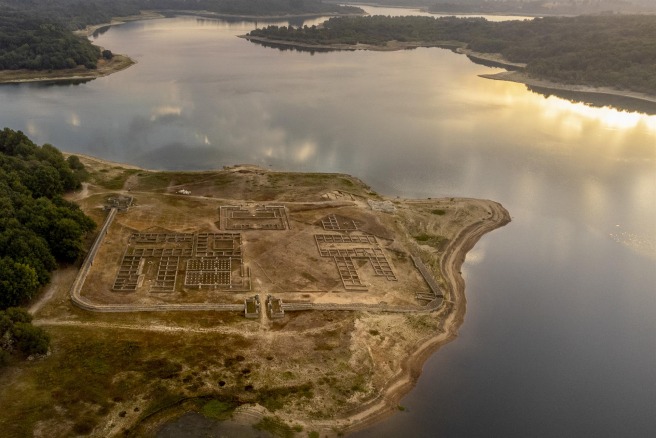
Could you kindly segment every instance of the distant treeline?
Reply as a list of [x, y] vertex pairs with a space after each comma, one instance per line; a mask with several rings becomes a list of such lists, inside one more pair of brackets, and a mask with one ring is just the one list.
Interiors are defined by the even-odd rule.
[[532, 76], [563, 83], [611, 87], [656, 94], [656, 15], [616, 15], [606, 16], [551, 17], [520, 21], [490, 22], [480, 18], [387, 17], [383, 16], [332, 18], [321, 27], [292, 28], [272, 26], [252, 31], [250, 35], [306, 44], [362, 44], [383, 45], [389, 41], [434, 43], [456, 41], [465, 44], [472, 50], [487, 53], [500, 53], [509, 61], [528, 64], [526, 70]]
[[100, 50], [94, 46], [85, 38], [77, 37], [60, 24], [39, 18], [34, 18], [22, 13], [5, 13], [0, 15], [0, 69], [14, 70], [19, 69], [42, 70], [74, 68], [79, 65], [85, 66], [90, 69], [96, 68]]
[[576, 15], [602, 13], [633, 13], [652, 12], [656, 11], [656, 5], [654, 0], [375, 0], [375, 4], [409, 7], [421, 7], [436, 13], [471, 13], [494, 14], [499, 13], [503, 14], [530, 15]]
[[495, 13], [543, 15], [573, 15], [616, 12], [627, 13], [637, 13], [647, 11], [654, 11], [654, 5], [647, 3], [648, 0], [554, 0], [499, 0], [495, 1], [477, 0], [438, 0], [427, 9], [432, 12], [446, 13]]
[[58, 21], [72, 30], [83, 28], [88, 25], [108, 22], [114, 17], [127, 16], [139, 14], [141, 10], [206, 11], [224, 14], [260, 16], [317, 13], [358, 13], [363, 11], [359, 8], [328, 3], [318, 0], [84, 0], [0, 0], [0, 11], [4, 8], [11, 10], [27, 13], [54, 21]]
[[63, 199], [61, 195], [80, 186], [86, 171], [76, 156], [65, 159], [59, 150], [48, 144], [39, 147], [21, 132], [6, 128], [0, 132], [0, 309], [20, 305], [32, 299], [39, 288], [49, 282], [51, 271], [57, 267], [58, 262], [73, 262], [82, 255], [84, 236], [95, 228], [95, 223], [80, 210], [78, 206]]

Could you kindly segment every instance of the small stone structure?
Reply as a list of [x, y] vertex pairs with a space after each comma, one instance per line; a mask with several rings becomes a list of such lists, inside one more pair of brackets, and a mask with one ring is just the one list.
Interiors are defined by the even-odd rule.
[[256, 319], [260, 317], [260, 300], [259, 295], [255, 295], [255, 296], [245, 299], [244, 304], [244, 314], [246, 318], [252, 319]]
[[253, 208], [248, 208], [241, 206], [222, 206], [219, 208], [220, 224], [220, 229], [225, 230], [285, 230], [290, 228], [285, 206], [277, 205], [258, 205]]
[[128, 210], [131, 205], [133, 201], [133, 198], [129, 196], [115, 196], [107, 198], [107, 199], [103, 209], [107, 211], [115, 207], [119, 211], [123, 212]]
[[268, 295], [266, 301], [266, 306], [268, 315], [272, 319], [279, 319], [284, 318], [285, 314], [282, 299], [276, 298], [272, 295]]

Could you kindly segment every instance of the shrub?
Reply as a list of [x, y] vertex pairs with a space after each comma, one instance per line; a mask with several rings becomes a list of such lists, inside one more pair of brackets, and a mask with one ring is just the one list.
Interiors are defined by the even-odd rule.
[[47, 353], [49, 347], [50, 337], [44, 330], [39, 327], [36, 327], [28, 323], [19, 322], [13, 325], [12, 330], [14, 339], [15, 339], [17, 348], [25, 355], [39, 354], [43, 354]]

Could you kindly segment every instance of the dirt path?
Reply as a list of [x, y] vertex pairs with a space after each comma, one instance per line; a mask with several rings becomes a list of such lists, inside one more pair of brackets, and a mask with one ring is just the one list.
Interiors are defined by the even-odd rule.
[[61, 285], [62, 281], [68, 276], [66, 274], [63, 270], [59, 269], [54, 271], [49, 284], [42, 296], [38, 300], [32, 304], [28, 310], [29, 314], [35, 315], [54, 295]]
[[320, 334], [328, 329], [324, 326], [293, 331], [271, 331], [269, 326], [271, 321], [265, 316], [261, 319], [261, 324], [250, 331], [246, 331], [243, 327], [238, 328], [234, 328], [224, 325], [209, 327], [199, 327], [177, 326], [162, 324], [136, 324], [82, 321], [73, 320], [51, 319], [35, 319], [34, 324], [40, 326], [53, 326], [70, 327], [91, 328], [114, 329], [140, 331], [149, 332], [178, 333], [213, 334], [234, 335], [248, 337], [260, 338], [264, 335], [269, 339], [276, 337], [285, 337], [294, 338], [300, 335]]

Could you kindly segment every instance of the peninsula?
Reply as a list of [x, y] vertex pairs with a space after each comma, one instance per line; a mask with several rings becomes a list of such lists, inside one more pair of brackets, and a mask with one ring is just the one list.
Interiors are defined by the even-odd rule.
[[88, 177], [82, 188], [66, 196], [98, 224], [96, 235], [87, 242], [89, 250], [82, 264], [58, 269], [43, 296], [32, 308], [33, 324], [47, 331], [52, 339], [50, 353], [31, 362], [11, 365], [0, 378], [0, 426], [12, 436], [151, 436], [164, 424], [191, 410], [217, 420], [228, 419], [264, 429], [278, 436], [334, 436], [361, 428], [398, 410], [400, 398], [413, 387], [426, 359], [441, 346], [455, 338], [466, 311], [465, 287], [460, 269], [467, 253], [483, 235], [510, 222], [510, 215], [500, 204], [485, 200], [458, 198], [407, 200], [382, 197], [357, 178], [342, 174], [276, 172], [245, 164], [206, 172], [157, 172], [78, 155]]
[[400, 50], [419, 47], [444, 47], [466, 54], [475, 62], [516, 71], [512, 74], [503, 73], [490, 78], [525, 83], [529, 85], [588, 93], [620, 95], [652, 102], [656, 102], [656, 77], [652, 74], [656, 67], [652, 42], [656, 36], [656, 15], [600, 16], [553, 17], [497, 22], [490, 22], [482, 18], [430, 17], [389, 17], [381, 16], [332, 18], [320, 26], [297, 28], [272, 26], [254, 30], [243, 37], [260, 44], [295, 48], [299, 50]]

